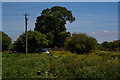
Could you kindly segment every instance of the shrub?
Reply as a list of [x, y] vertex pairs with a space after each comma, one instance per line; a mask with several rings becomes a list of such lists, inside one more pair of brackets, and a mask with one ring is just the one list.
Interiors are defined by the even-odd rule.
[[[43, 47], [48, 44], [48, 40], [46, 39], [46, 35], [45, 35], [41, 33], [36, 31], [30, 31], [32, 30], [28, 31], [28, 52], [31, 53], [36, 52], [40, 52]], [[26, 41], [26, 37], [24, 33], [21, 35], [20, 36], [14, 43], [13, 46], [14, 46], [13, 50], [20, 52], [25, 52], [26, 47], [25, 49]]]
[[87, 36], [86, 34], [78, 33], [80, 34], [75, 33], [73, 34], [72, 35], [72, 36], [67, 38], [65, 42], [65, 47], [66, 49], [71, 51], [73, 53], [82, 54], [86, 53], [86, 54], [90, 52], [90, 51], [95, 49], [95, 47], [97, 44], [97, 40], [92, 37]]

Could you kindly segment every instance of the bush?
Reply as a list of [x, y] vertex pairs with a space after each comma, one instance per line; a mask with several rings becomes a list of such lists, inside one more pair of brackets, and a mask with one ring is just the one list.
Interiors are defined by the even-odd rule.
[[114, 41], [110, 42], [104, 41], [102, 44], [101, 42], [101, 47], [99, 49], [106, 51], [120, 51], [120, 40], [116, 40]]
[[[2, 51], [8, 51], [9, 49], [10, 44], [12, 43], [12, 39], [6, 34], [3, 32], [2, 33]], [[0, 32], [1, 34], [1, 30]]]
[[72, 53], [83, 54], [85, 53], [86, 54], [90, 52], [90, 51], [95, 49], [95, 47], [97, 44], [97, 40], [92, 37], [90, 37], [85, 34], [80, 33], [78, 34], [74, 33], [73, 35], [72, 33], [72, 36], [67, 38], [65, 42], [65, 47], [66, 49], [71, 51]]
[[[40, 52], [43, 47], [48, 44], [48, 40], [46, 39], [46, 35], [45, 35], [41, 33], [36, 31], [30, 31], [32, 30], [28, 31], [28, 52], [31, 53], [36, 52]], [[25, 52], [26, 48], [25, 45], [26, 47], [26, 37], [24, 33], [21, 35], [20, 36], [14, 43], [13, 46], [14, 47], [13, 50], [20, 52]]]

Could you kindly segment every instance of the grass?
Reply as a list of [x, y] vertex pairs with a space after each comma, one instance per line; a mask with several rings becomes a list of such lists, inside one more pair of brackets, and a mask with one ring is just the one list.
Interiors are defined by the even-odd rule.
[[27, 55], [25, 54], [18, 53], [10, 54], [6, 53], [6, 52], [2, 54], [2, 71], [3, 69], [2, 77], [5, 78], [117, 78], [117, 76], [120, 76], [118, 70], [119, 72], [118, 61], [119, 57], [120, 57], [118, 52], [110, 52], [100, 51], [92, 52], [91, 54], [83, 55], [79, 55], [73, 54], [68, 51], [51, 51], [50, 54], [43, 53], [39, 54], [40, 53], [28, 54]]
[[2, 53], [0, 53], [0, 79], [2, 79]]

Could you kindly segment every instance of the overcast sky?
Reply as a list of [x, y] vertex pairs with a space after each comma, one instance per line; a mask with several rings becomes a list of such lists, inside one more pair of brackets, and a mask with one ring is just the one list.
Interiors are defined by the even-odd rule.
[[14, 3], [8, 2], [3, 2], [2, 5], [2, 16], [3, 22], [2, 20], [3, 25], [2, 26], [2, 30], [6, 33], [14, 40], [16, 40], [18, 36], [24, 32], [25, 31], [24, 16], [23, 16], [26, 12], [30, 14], [28, 22], [28, 30], [31, 29], [33, 30], [35, 26], [36, 18], [38, 16], [39, 16], [43, 9], [50, 8], [54, 6], [60, 6], [65, 7], [69, 10], [71, 10], [73, 15], [76, 19], [73, 23], [67, 23], [66, 26], [68, 32], [69, 30], [72, 34], [74, 32], [81, 33], [85, 33], [96, 38], [98, 41], [100, 43], [104, 41], [110, 41], [117, 40], [118, 38], [118, 3], [116, 2], [79, 2], [57, 2], [51, 3], [53, 2], [21, 2], [23, 3], [18, 2]]

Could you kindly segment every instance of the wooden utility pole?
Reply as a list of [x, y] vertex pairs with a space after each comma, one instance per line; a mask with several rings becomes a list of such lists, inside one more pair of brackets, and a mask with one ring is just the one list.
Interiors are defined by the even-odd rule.
[[26, 16], [30, 15], [26, 13], [24, 16], [25, 16], [25, 26], [26, 32], [25, 30], [26, 38], [26, 56], [27, 54], [27, 44], [28, 46], [27, 39], [27, 25], [28, 17]]

